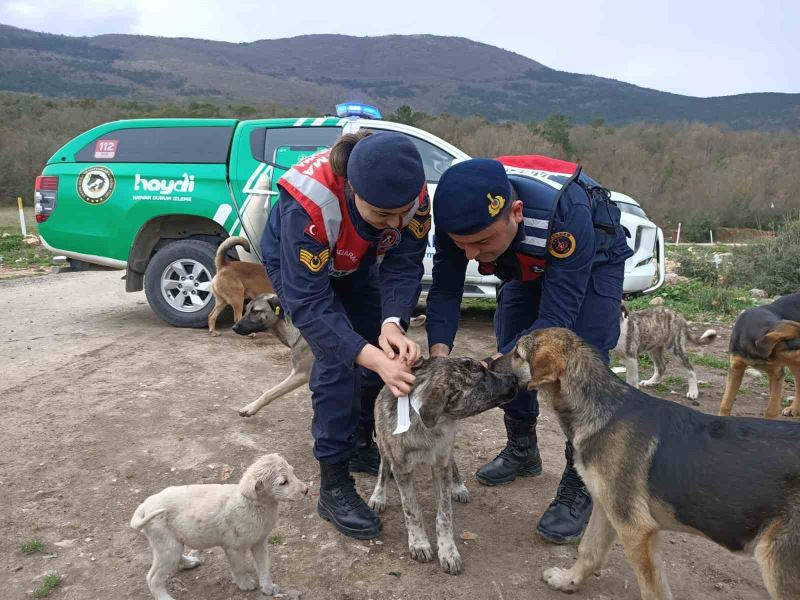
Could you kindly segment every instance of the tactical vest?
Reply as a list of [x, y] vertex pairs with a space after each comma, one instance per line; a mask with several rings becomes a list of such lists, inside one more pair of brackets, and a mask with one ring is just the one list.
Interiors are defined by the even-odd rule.
[[[522, 281], [535, 281], [540, 279], [546, 271], [554, 217], [563, 191], [573, 183], [579, 185], [588, 194], [596, 235], [604, 236], [599, 248], [611, 248], [615, 242], [620, 220], [620, 209], [611, 201], [609, 192], [595, 181], [583, 173], [579, 164], [537, 155], [505, 156], [497, 158], [504, 166], [517, 196], [523, 203], [523, 238], [517, 246], [515, 254], [519, 265], [519, 276]], [[479, 272], [485, 275], [496, 274], [497, 268], [493, 263], [479, 263]]]
[[[290, 169], [279, 179], [278, 185], [287, 191], [306, 210], [311, 220], [305, 231], [308, 236], [329, 247], [330, 253], [328, 273], [333, 276], [347, 275], [357, 270], [372, 244], [359, 235], [348, 213], [345, 194], [346, 179], [334, 173], [329, 162], [330, 149], [305, 158]], [[383, 230], [375, 252], [379, 262], [387, 251], [399, 244], [401, 231], [393, 228]], [[424, 183], [422, 190], [409, 212], [404, 215], [402, 221], [403, 228], [409, 225], [417, 212], [423, 213], [430, 210], [426, 186]]]

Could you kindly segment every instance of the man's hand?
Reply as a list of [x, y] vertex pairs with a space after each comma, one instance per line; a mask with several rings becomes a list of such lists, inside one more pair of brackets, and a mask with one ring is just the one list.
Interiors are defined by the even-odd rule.
[[396, 324], [391, 322], [382, 324], [381, 333], [378, 341], [380, 347], [388, 358], [393, 360], [396, 358], [406, 365], [413, 366], [418, 361], [421, 356], [421, 348], [418, 344], [406, 336], [405, 332]]
[[429, 354], [431, 358], [436, 357], [445, 357], [449, 356], [450, 348], [445, 344], [441, 343], [437, 343], [429, 348]]

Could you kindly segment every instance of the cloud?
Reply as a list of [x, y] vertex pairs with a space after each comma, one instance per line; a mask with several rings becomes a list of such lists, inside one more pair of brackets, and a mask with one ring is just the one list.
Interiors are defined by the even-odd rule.
[[106, 0], [81, 0], [41, 2], [20, 0], [0, 0], [0, 22], [31, 30], [77, 36], [88, 36], [103, 33], [134, 33], [139, 29], [140, 12], [136, 2], [110, 2]]

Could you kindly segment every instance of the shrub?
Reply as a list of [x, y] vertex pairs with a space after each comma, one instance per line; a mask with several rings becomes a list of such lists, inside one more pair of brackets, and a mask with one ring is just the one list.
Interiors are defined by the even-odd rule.
[[769, 295], [782, 295], [800, 291], [800, 219], [793, 221], [789, 221], [779, 228], [777, 237], [765, 238], [747, 246], [735, 247], [731, 258], [723, 269], [724, 284], [736, 287], [765, 289]]
[[685, 253], [680, 256], [680, 263], [679, 274], [686, 277], [699, 280], [708, 283], [717, 283], [719, 279], [720, 271], [717, 267], [712, 256], [702, 253], [695, 254]]
[[683, 228], [683, 236], [685, 241], [690, 242], [700, 242], [702, 243], [711, 241], [709, 232], [714, 231], [715, 235], [719, 224], [716, 218], [710, 215], [700, 213], [688, 217], [685, 222]]

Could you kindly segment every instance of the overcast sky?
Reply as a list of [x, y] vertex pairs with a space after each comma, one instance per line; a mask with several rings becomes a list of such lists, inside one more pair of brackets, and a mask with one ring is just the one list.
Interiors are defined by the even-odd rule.
[[257, 0], [81, 0], [56, 1], [36, 0], [0, 0], [0, 23], [36, 30], [71, 35], [94, 35], [104, 33], [126, 33], [243, 42], [316, 33], [336, 33], [352, 35], [427, 34], [461, 36], [514, 51], [556, 69], [608, 77], [656, 89], [698, 96], [710, 96], [763, 91], [800, 92], [800, 0], [671, 0], [575, 0], [564, 2], [462, 0], [455, 2], [408, 0], [385, 2], [362, 0], [306, 0], [298, 3]]

